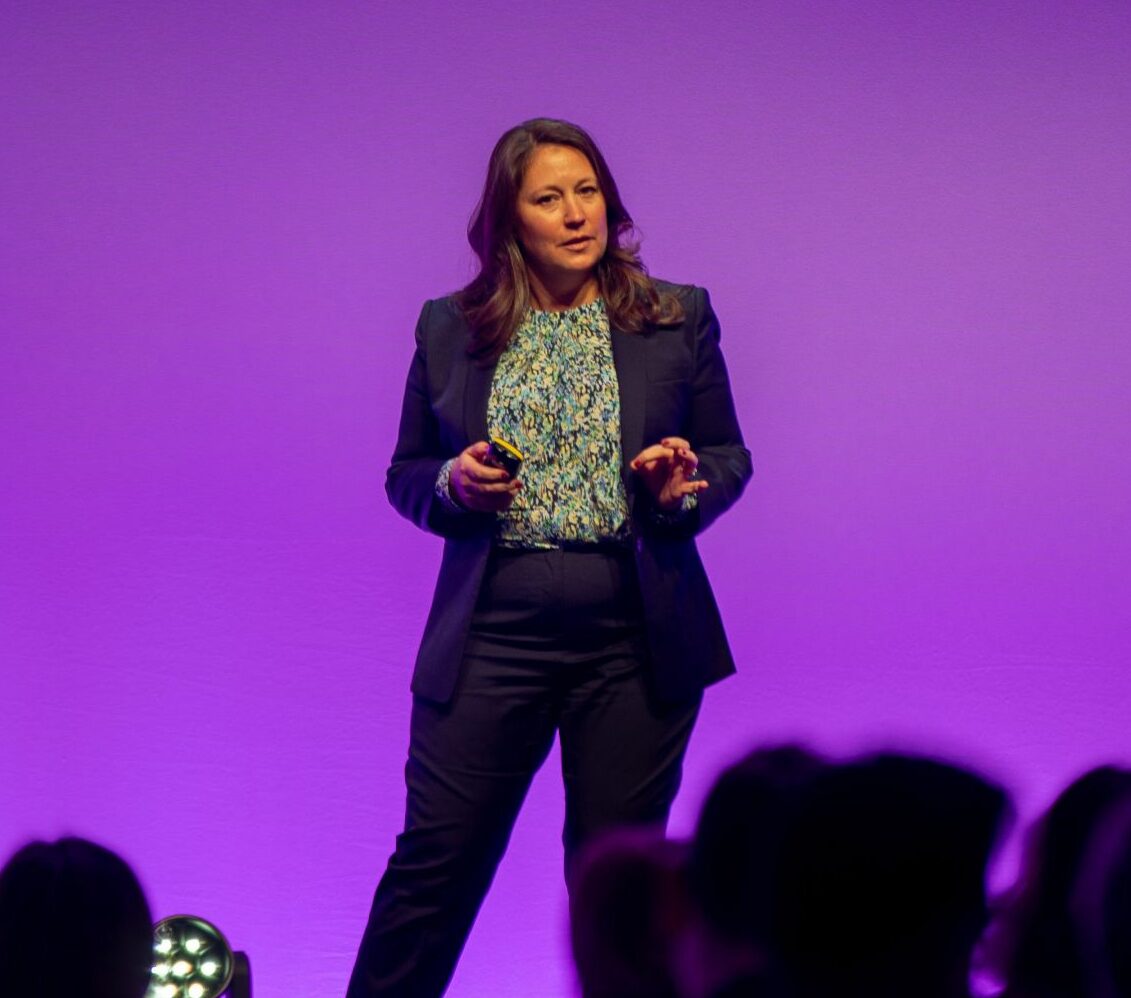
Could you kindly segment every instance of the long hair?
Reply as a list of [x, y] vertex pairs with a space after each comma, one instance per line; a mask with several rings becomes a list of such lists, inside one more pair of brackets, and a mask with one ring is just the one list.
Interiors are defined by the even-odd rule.
[[639, 244], [632, 221], [605, 160], [592, 138], [582, 128], [561, 120], [536, 117], [510, 129], [498, 140], [490, 157], [484, 190], [468, 228], [468, 240], [480, 263], [479, 274], [455, 296], [473, 332], [468, 354], [485, 363], [500, 356], [532, 302], [526, 262], [517, 235], [517, 198], [532, 155], [539, 145], [571, 146], [586, 156], [593, 168], [605, 200], [609, 240], [605, 254], [596, 266], [596, 276], [611, 324], [626, 332], [641, 332], [646, 326], [678, 323], [683, 317], [683, 308], [674, 295], [660, 291], [649, 277], [639, 255]]

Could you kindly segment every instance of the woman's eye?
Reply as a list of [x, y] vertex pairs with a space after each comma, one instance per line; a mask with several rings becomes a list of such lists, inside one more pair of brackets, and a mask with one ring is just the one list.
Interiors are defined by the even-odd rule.
[[541, 205], [550, 203], [556, 196], [548, 194], [542, 196], [537, 199], [536, 203]]

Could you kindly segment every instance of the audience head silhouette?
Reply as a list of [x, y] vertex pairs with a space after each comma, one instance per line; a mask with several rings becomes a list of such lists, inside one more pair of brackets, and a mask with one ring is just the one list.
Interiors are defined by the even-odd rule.
[[152, 924], [148, 905], [135, 875], [121, 858], [97, 844], [78, 838], [64, 838], [52, 843], [35, 841], [17, 851], [0, 873], [0, 990], [8, 998], [141, 998], [147, 989], [152, 965]]
[[689, 971], [696, 982], [696, 994], [725, 995], [764, 994], [775, 985], [777, 968], [769, 942], [781, 849], [806, 790], [826, 763], [816, 755], [799, 745], [779, 745], [755, 749], [720, 774], [703, 805], [691, 847], [689, 878], [699, 917], [691, 927]]
[[705, 801], [693, 840], [690, 869], [694, 891], [708, 923], [721, 935], [735, 940], [766, 941], [772, 916], [772, 897], [779, 853], [795, 813], [814, 777], [825, 767], [821, 759], [800, 746], [788, 745], [757, 749], [723, 771]]
[[581, 855], [573, 876], [571, 896], [571, 940], [582, 993], [587, 998], [674, 998], [679, 994], [674, 963], [675, 943], [686, 917], [685, 848], [662, 837], [662, 833], [643, 829], [626, 828], [596, 839]]
[[1131, 998], [1131, 792], [1123, 794], [1121, 800], [1105, 811], [1089, 841], [1079, 875], [1073, 888], [1070, 905], [1089, 998]]
[[1131, 794], [1131, 771], [1105, 765], [1086, 772], [1064, 790], [1030, 832], [1017, 885], [1005, 904], [991, 936], [989, 959], [1005, 983], [1007, 998], [1090, 998], [1086, 971], [1078, 943], [1078, 930], [1071, 913], [1072, 894], [1103, 818]]
[[922, 998], [966, 995], [970, 955], [986, 920], [985, 871], [1009, 810], [1005, 792], [970, 771], [926, 758], [884, 754], [829, 768], [814, 779], [784, 848], [775, 932], [791, 990], [801, 998], [832, 995], [883, 998], [913, 994]]
[[[966, 998], [970, 955], [986, 923], [985, 872], [1010, 811], [1005, 791], [969, 770], [928, 758], [888, 753], [832, 764], [795, 745], [757, 749], [724, 771], [707, 797], [690, 850], [649, 829], [621, 829], [596, 840], [580, 855], [571, 878], [571, 939], [583, 998]], [[1063, 791], [1029, 834], [1021, 875], [989, 937], [989, 961], [1006, 985], [1001, 998], [1131, 998], [1131, 771], [1107, 765], [1084, 774]], [[111, 851], [81, 838], [24, 845], [0, 872], [0, 993], [9, 998], [142, 998], [148, 987], [152, 961], [152, 918], [142, 890], [130, 867]]]

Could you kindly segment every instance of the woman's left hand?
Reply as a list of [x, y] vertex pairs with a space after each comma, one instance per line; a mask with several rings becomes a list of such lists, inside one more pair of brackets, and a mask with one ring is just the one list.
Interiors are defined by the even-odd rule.
[[678, 437], [665, 437], [657, 444], [645, 448], [630, 463], [630, 468], [637, 473], [652, 495], [658, 507], [666, 511], [673, 511], [679, 508], [685, 495], [694, 494], [707, 488], [708, 482], [697, 477], [698, 459], [691, 449], [688, 441]]

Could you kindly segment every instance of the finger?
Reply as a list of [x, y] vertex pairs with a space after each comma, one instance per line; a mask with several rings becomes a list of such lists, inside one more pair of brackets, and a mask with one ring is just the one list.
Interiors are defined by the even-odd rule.
[[469, 481], [465, 486], [465, 490], [472, 494], [488, 496], [489, 495], [499, 495], [517, 492], [520, 483], [510, 480], [498, 482], [481, 482]]
[[463, 450], [458, 456], [454, 470], [458, 471], [460, 477], [466, 480], [487, 481], [497, 481], [508, 477], [504, 470], [485, 462], [491, 446], [485, 441], [477, 441]]
[[671, 475], [678, 475], [684, 478], [691, 479], [697, 477], [699, 464], [697, 455], [690, 451], [681, 452], [677, 451], [668, 467]]
[[462, 458], [472, 458], [481, 463], [487, 460], [491, 451], [491, 445], [486, 441], [481, 440], [473, 443], [464, 449], [459, 456]]
[[660, 445], [653, 445], [646, 448], [636, 455], [629, 464], [636, 471], [643, 465], [661, 460], [669, 460], [673, 457], [674, 452], [671, 448]]
[[698, 464], [698, 458], [692, 450], [689, 442], [683, 438], [677, 437], [664, 437], [660, 445], [671, 448], [676, 459], [682, 463], [693, 467]]
[[522, 488], [521, 483], [515, 481], [506, 483], [506, 487], [505, 491], [492, 494], [492, 498], [498, 502], [498, 508], [503, 509], [509, 508], [514, 501], [518, 493]]
[[511, 476], [503, 469], [483, 463], [465, 452], [461, 462], [462, 469], [467, 478], [474, 482], [489, 483], [507, 481]]
[[468, 509], [480, 512], [493, 512], [505, 510], [511, 506], [521, 486], [516, 482], [508, 484], [503, 488], [492, 486], [464, 490], [460, 495]]
[[683, 494], [693, 491], [699, 491], [701, 486], [706, 484], [706, 480], [697, 477], [697, 468], [693, 467], [689, 468], [681, 464], [675, 464], [666, 481], [672, 489], [677, 489]]
[[699, 465], [697, 456], [689, 451], [683, 454], [676, 453], [673, 459], [661, 468], [669, 480], [682, 482], [696, 479], [699, 474]]

